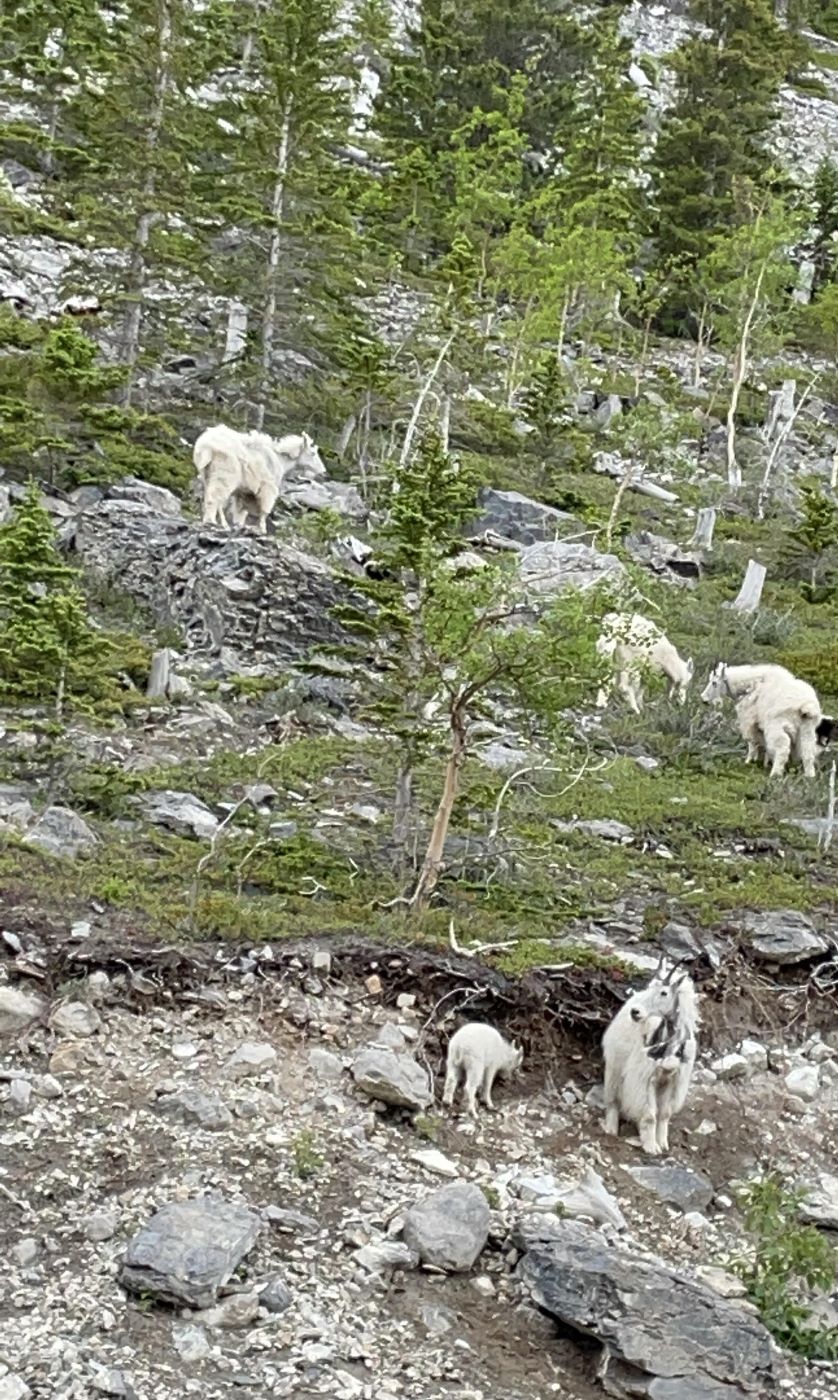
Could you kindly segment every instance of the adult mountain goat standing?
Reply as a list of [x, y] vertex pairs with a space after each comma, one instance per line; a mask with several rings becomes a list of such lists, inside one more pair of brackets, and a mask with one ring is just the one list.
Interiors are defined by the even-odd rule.
[[[670, 680], [669, 695], [683, 705], [693, 674], [693, 659], [683, 660], [675, 647], [656, 624], [639, 614], [621, 614], [611, 611], [602, 619], [602, 630], [596, 645], [597, 655], [613, 660], [617, 688], [623, 693], [632, 711], [639, 715], [643, 701], [643, 671], [659, 672]], [[606, 703], [614, 684], [613, 680], [597, 694], [597, 704], [601, 709]]]
[[666, 972], [661, 967], [645, 989], [629, 998], [613, 1019], [603, 1036], [605, 1118], [604, 1131], [617, 1136], [621, 1117], [636, 1124], [643, 1150], [650, 1156], [669, 1151], [669, 1122], [686, 1101], [697, 1050], [696, 1032], [699, 1019], [695, 987], [687, 971], [679, 971], [676, 964]]
[[304, 468], [313, 476], [325, 476], [325, 468], [316, 446], [308, 434], [289, 434], [278, 440], [257, 432], [241, 433], [221, 424], [205, 430], [196, 441], [193, 451], [193, 461], [203, 488], [203, 524], [226, 527], [225, 510], [228, 506], [235, 524], [243, 525], [252, 509], [258, 516], [258, 530], [266, 534], [267, 519], [275, 505], [284, 479], [294, 470]]
[[510, 1045], [497, 1030], [488, 1024], [472, 1022], [459, 1028], [449, 1042], [447, 1056], [447, 1069], [442, 1102], [447, 1106], [451, 1106], [461, 1078], [465, 1072], [465, 1096], [469, 1114], [477, 1116], [476, 1098], [479, 1090], [487, 1107], [493, 1110], [492, 1087], [498, 1073], [511, 1073], [520, 1068], [524, 1052], [515, 1044]]
[[707, 703], [719, 703], [727, 698], [734, 700], [740, 732], [748, 745], [747, 762], [757, 760], [762, 752], [771, 764], [771, 777], [783, 776], [793, 751], [799, 759], [806, 777], [814, 777], [818, 742], [826, 727], [818, 697], [812, 686], [796, 677], [784, 667], [772, 664], [743, 665], [731, 666], [721, 661], [713, 669], [700, 698]]

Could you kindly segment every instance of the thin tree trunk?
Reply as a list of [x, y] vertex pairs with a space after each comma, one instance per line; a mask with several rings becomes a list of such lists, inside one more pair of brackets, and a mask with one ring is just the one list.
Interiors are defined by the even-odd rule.
[[440, 434], [443, 450], [447, 455], [449, 451], [450, 435], [450, 424], [452, 403], [450, 395], [445, 395], [443, 398], [440, 416]]
[[766, 577], [766, 567], [757, 561], [749, 560], [744, 579], [737, 597], [730, 605], [732, 609], [747, 614], [755, 612], [759, 606]]
[[439, 801], [428, 846], [418, 880], [410, 902], [411, 906], [420, 910], [425, 909], [437, 885], [443, 866], [443, 853], [453, 808], [458, 794], [461, 771], [465, 760], [467, 747], [466, 720], [460, 696], [452, 701], [450, 716], [450, 730], [451, 746], [446, 767], [442, 794]]
[[454, 340], [453, 331], [444, 342], [425, 380], [421, 386], [415, 402], [407, 428], [398, 463], [399, 470], [403, 470], [409, 459], [413, 441], [423, 406]]
[[769, 452], [757, 502], [756, 518], [761, 521], [764, 517], [772, 476], [781, 456], [782, 450], [793, 428], [794, 424], [808, 397], [817, 382], [819, 375], [816, 373], [805, 388], [797, 404], [793, 406], [790, 416], [782, 420], [779, 432], [776, 432]]
[[394, 842], [402, 853], [406, 853], [411, 833], [413, 813], [413, 766], [411, 761], [405, 757], [400, 764], [396, 785], [392, 834]]
[[272, 225], [269, 246], [265, 298], [262, 317], [260, 367], [261, 371], [260, 400], [258, 405], [256, 427], [259, 432], [263, 429], [266, 409], [265, 400], [269, 389], [276, 330], [277, 306], [277, 280], [282, 238], [282, 226], [289, 159], [291, 124], [293, 103], [290, 93], [286, 99], [281, 124], [275, 170], [276, 176], [272, 201]]
[[711, 550], [716, 518], [716, 508], [711, 506], [699, 509], [692, 539], [690, 543], [692, 548], [696, 549]]
[[159, 13], [157, 67], [153, 100], [146, 133], [145, 150], [146, 169], [139, 201], [140, 213], [136, 227], [127, 277], [130, 301], [126, 312], [122, 337], [122, 362], [130, 371], [122, 397], [125, 406], [130, 406], [133, 389], [133, 372], [138, 358], [143, 308], [142, 297], [147, 271], [147, 251], [151, 233], [158, 216], [151, 208], [156, 191], [156, 176], [155, 161], [162, 131], [171, 76], [172, 17], [169, 0], [160, 0]]
[[727, 433], [726, 446], [728, 483], [731, 490], [738, 491], [742, 486], [741, 469], [736, 458], [735, 417], [741, 392], [747, 373], [748, 353], [750, 337], [767, 265], [763, 263], [760, 267], [753, 293], [742, 327], [734, 360], [733, 381], [727, 415], [726, 426]]
[[701, 377], [705, 348], [706, 315], [707, 309], [704, 303], [700, 314], [695, 351], [693, 361], [693, 376], [692, 387], [697, 390], [701, 384]]
[[569, 307], [571, 293], [567, 292], [564, 298], [560, 317], [558, 335], [556, 347], [556, 354], [557, 360], [561, 363], [563, 357], [564, 345]]

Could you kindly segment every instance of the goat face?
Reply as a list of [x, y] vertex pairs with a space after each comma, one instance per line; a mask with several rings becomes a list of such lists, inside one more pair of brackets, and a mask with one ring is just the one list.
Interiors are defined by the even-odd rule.
[[709, 676], [707, 684], [701, 694], [701, 700], [706, 703], [717, 704], [721, 703], [727, 693], [726, 668], [724, 664], [720, 662], [714, 667]]

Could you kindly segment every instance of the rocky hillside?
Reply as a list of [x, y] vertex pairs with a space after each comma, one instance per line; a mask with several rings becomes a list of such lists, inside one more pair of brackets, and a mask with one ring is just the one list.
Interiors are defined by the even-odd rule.
[[[838, 1394], [835, 1135], [838, 1101], [834, 748], [821, 751], [815, 779], [748, 766], [732, 708], [700, 701], [715, 662], [779, 662], [816, 687], [825, 714], [838, 715], [837, 170], [834, 166], [838, 21], [827, 3], [775, 13], [763, 0], [592, 6], [583, 21], [541, 0], [463, 6], [162, 0], [155, 6], [80, 2], [65, 19], [39, 4], [0, 17], [0, 1229], [6, 1268], [1, 1284], [0, 1397], [333, 1395], [352, 1400], [541, 1400], [541, 1396], [828, 1400]], [[698, 1069], [668, 1157], [645, 1160], [635, 1137], [603, 1134], [599, 1040], [610, 1018], [664, 955], [688, 964], [702, 998]], [[317, 437], [327, 477], [288, 476], [267, 534], [202, 526], [190, 446], [216, 420]], [[655, 619], [696, 674], [682, 707], [653, 675], [639, 716], [617, 695], [598, 708], [600, 619], [615, 606]], [[446, 1043], [463, 1020], [487, 1019], [524, 1046], [524, 1067], [476, 1122], [440, 1106]]]

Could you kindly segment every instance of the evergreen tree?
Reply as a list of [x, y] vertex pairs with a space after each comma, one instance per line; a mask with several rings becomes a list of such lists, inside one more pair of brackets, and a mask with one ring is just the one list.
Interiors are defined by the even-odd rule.
[[818, 289], [834, 280], [838, 258], [838, 165], [828, 159], [823, 159], [815, 173], [812, 191], [813, 217], [816, 233], [814, 250], [815, 274], [813, 293], [817, 294]]
[[691, 17], [709, 32], [692, 37], [671, 57], [677, 80], [677, 97], [663, 124], [654, 157], [657, 213], [656, 240], [660, 255], [685, 257], [694, 265], [706, 255], [713, 237], [734, 227], [743, 218], [738, 194], [745, 186], [766, 190], [774, 174], [767, 139], [777, 113], [777, 91], [796, 53], [794, 38], [778, 24], [771, 0], [692, 0]]
[[49, 701], [60, 716], [65, 702], [101, 693], [110, 650], [108, 638], [92, 628], [78, 580], [80, 575], [59, 554], [54, 530], [35, 483], [30, 481], [23, 499], [11, 520], [0, 527], [0, 693], [7, 702]]
[[796, 571], [805, 570], [807, 577], [802, 586], [807, 601], [814, 603], [832, 596], [832, 583], [838, 543], [838, 505], [817, 478], [801, 484], [801, 518], [788, 532], [784, 550], [786, 559]]

